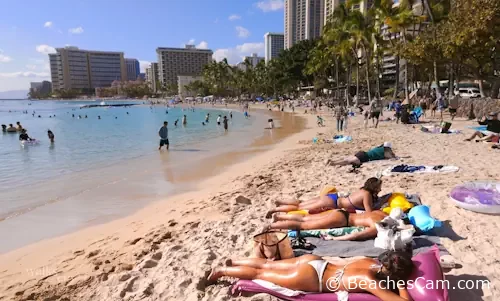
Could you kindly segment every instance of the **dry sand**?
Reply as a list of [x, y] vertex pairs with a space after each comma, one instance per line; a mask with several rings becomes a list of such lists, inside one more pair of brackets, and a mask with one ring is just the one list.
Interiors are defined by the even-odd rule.
[[[496, 164], [498, 154], [483, 143], [463, 142], [465, 135], [440, 135], [426, 134], [413, 127], [381, 121], [379, 129], [361, 130], [361, 116], [351, 120], [348, 131], [354, 138], [354, 143], [313, 145], [310, 140], [319, 133], [331, 133], [335, 124], [331, 118], [326, 119], [327, 128], [315, 127], [315, 116], [308, 115], [309, 128], [286, 139], [271, 150], [234, 165], [219, 175], [200, 183], [199, 190], [156, 203], [129, 217], [65, 236], [41, 242], [0, 256], [0, 300], [230, 300], [229, 286], [225, 283], [205, 288], [204, 278], [211, 267], [221, 264], [228, 258], [249, 255], [252, 236], [258, 233], [269, 221], [264, 219], [265, 213], [275, 199], [294, 198], [306, 199], [316, 195], [324, 184], [334, 184], [342, 191], [351, 191], [360, 187], [367, 178], [395, 163], [456, 165], [462, 169], [456, 174], [406, 175], [385, 178], [382, 193], [401, 191], [420, 194], [424, 203], [430, 205], [433, 216], [445, 221], [456, 233], [455, 237], [443, 239], [444, 245], [462, 267], [448, 272], [447, 277], [454, 286], [462, 279], [488, 279], [491, 283], [491, 289], [451, 290], [451, 300], [498, 300], [499, 290], [500, 264], [496, 257], [500, 242], [496, 239], [500, 223], [498, 217], [478, 214], [454, 207], [447, 195], [455, 185], [471, 180], [500, 180], [500, 172]], [[397, 162], [391, 161], [364, 164], [358, 174], [348, 172], [350, 167], [324, 167], [326, 158], [342, 157], [384, 142], [392, 141], [396, 154], [410, 157]], [[271, 300], [267, 295], [256, 295], [250, 300]], [[453, 122], [463, 127], [471, 122]], [[238, 195], [247, 198], [237, 201]]]

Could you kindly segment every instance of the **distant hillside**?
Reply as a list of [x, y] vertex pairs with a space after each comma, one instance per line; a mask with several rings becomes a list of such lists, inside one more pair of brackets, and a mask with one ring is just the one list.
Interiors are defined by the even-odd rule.
[[26, 99], [27, 97], [28, 90], [12, 90], [10, 91], [6, 91], [0, 92], [0, 99]]

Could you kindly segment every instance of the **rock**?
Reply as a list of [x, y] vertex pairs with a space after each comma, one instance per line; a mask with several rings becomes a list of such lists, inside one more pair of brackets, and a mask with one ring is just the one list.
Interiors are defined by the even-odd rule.
[[252, 204], [251, 200], [241, 195], [237, 197], [235, 201], [239, 204], [250, 205]]

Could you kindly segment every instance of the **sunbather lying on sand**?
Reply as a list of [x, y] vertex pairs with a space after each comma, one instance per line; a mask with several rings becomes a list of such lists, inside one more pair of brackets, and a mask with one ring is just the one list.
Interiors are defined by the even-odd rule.
[[[407, 281], [414, 267], [410, 253], [399, 251], [388, 251], [380, 255], [378, 259], [365, 258], [350, 262], [344, 265], [335, 265], [324, 260], [320, 256], [310, 255], [304, 255], [296, 258], [274, 261], [258, 258], [251, 258], [229, 261], [227, 267], [219, 267], [213, 269], [207, 280], [208, 284], [213, 284], [220, 278], [225, 276], [248, 280], [264, 280], [289, 289], [313, 293], [323, 292], [332, 293], [339, 291], [345, 291], [353, 293], [370, 293], [384, 301], [397, 301], [412, 300], [406, 288], [397, 288], [399, 295], [389, 290], [387, 285], [381, 282], [390, 279], [395, 283]], [[366, 283], [372, 283], [378, 285], [366, 285]]]
[[373, 148], [366, 152], [364, 151], [360, 151], [353, 156], [337, 160], [328, 160], [325, 165], [336, 165], [340, 166], [347, 165], [360, 165], [366, 162], [387, 159], [397, 158], [392, 149], [392, 144], [389, 142], [385, 142], [383, 145]]
[[318, 197], [305, 201], [294, 200], [282, 201], [276, 201], [277, 207], [268, 211], [266, 218], [271, 218], [274, 213], [281, 212], [287, 212], [300, 210], [317, 211], [319, 212], [331, 209], [345, 209], [349, 211], [364, 211], [369, 212], [373, 210], [373, 203], [378, 199], [378, 194], [381, 190], [382, 181], [378, 178], [372, 177], [367, 180], [359, 190], [346, 197], [339, 197], [337, 192]]
[[375, 223], [379, 222], [387, 216], [387, 214], [379, 210], [357, 214], [352, 214], [342, 209], [338, 209], [324, 213], [305, 216], [293, 214], [283, 214], [275, 216], [275, 221], [269, 227], [269, 229], [311, 230], [320, 229], [326, 229], [348, 227], [366, 227], [363, 231], [333, 238], [333, 240], [365, 240], [377, 237], [377, 230], [375, 226]]

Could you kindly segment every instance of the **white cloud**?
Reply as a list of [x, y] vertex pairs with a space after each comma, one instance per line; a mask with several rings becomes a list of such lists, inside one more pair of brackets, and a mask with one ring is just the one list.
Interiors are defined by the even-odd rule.
[[220, 61], [225, 58], [227, 58], [229, 64], [235, 64], [242, 61], [245, 56], [249, 56], [253, 53], [257, 53], [257, 54], [262, 56], [265, 48], [264, 43], [245, 43], [232, 48], [218, 49], [214, 52], [213, 57], [216, 61]]
[[56, 51], [54, 47], [47, 45], [43, 44], [41, 45], [37, 45], [36, 47], [36, 51], [43, 54], [55, 53]]
[[51, 28], [53, 26], [53, 22], [52, 21], [48, 21], [44, 23], [44, 27], [47, 28]]
[[4, 73], [0, 73], [0, 78], [46, 78], [50, 76], [51, 75], [47, 72], [36, 72], [29, 71], [25, 72], [18, 72]]
[[194, 45], [195, 43], [195, 39], [191, 38], [188, 42], [187, 44], [190, 45]]
[[237, 32], [238, 36], [238, 37], [242, 38], [246, 38], [250, 35], [250, 31], [249, 30], [245, 28], [240, 26], [236, 26], [235, 28]]
[[208, 49], [208, 43], [205, 41], [201, 41], [200, 43], [196, 45], [196, 48], [201, 49]]
[[143, 74], [145, 71], [145, 69], [150, 67], [151, 63], [150, 61], [139, 60], [140, 68], [140, 70]]
[[80, 26], [75, 28], [71, 28], [67, 31], [71, 34], [82, 34], [84, 31], [84, 29]]
[[1, 54], [1, 51], [0, 53], [0, 63], [6, 63], [12, 61], [12, 58], [8, 56]]
[[35, 70], [37, 67], [37, 65], [29, 64], [25, 66], [27, 67], [26, 68], [31, 70]]
[[241, 18], [241, 16], [236, 14], [233, 14], [229, 16], [228, 20], [233, 21], [242, 19]]
[[283, 9], [284, 5], [284, 1], [282, 0], [264, 0], [266, 1], [261, 1], [256, 3], [256, 6], [264, 12], [278, 11], [279, 10]]

